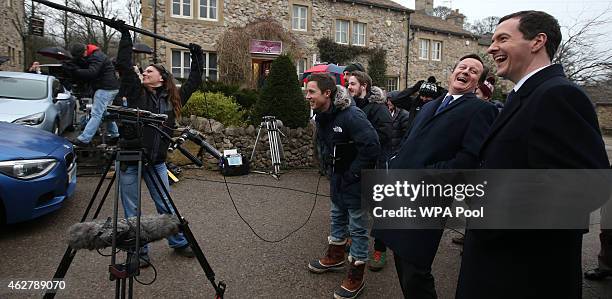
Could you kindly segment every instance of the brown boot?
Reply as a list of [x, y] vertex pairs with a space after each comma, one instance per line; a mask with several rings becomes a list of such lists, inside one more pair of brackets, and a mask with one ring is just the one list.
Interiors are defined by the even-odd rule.
[[345, 248], [346, 240], [338, 242], [333, 242], [329, 237], [329, 244], [327, 250], [326, 255], [320, 259], [311, 261], [308, 266], [308, 268], [311, 272], [318, 273], [323, 273], [332, 270], [336, 270], [344, 268], [345, 257], [345, 253], [344, 248]]
[[334, 298], [339, 299], [357, 298], [365, 286], [364, 279], [364, 272], [366, 263], [363, 261], [357, 261], [351, 256], [349, 256], [349, 260], [350, 264], [348, 271], [347, 276], [342, 282], [341, 287], [334, 292]]

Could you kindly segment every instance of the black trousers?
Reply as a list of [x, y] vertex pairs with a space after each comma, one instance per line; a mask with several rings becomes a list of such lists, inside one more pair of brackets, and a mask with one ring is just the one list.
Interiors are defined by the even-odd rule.
[[408, 299], [438, 299], [435, 287], [434, 276], [431, 273], [431, 268], [422, 267], [408, 261], [395, 254], [394, 255], [395, 265], [404, 298]]
[[602, 229], [600, 235], [600, 241], [601, 247], [600, 252], [598, 258], [599, 264], [599, 268], [603, 270], [612, 270], [612, 229]]

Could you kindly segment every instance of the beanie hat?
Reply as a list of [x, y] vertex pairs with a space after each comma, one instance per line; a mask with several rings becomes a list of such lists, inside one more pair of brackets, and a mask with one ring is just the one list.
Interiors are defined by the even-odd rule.
[[82, 57], [86, 49], [86, 45], [80, 43], [76, 43], [71, 46], [70, 52], [73, 58], [77, 58]]
[[388, 100], [390, 100], [393, 104], [396, 100], [397, 101], [399, 93], [401, 93], [398, 91], [389, 91], [386, 96]]
[[436, 97], [438, 90], [437, 86], [435, 84], [428, 82], [426, 82], [422, 84], [419, 90], [419, 94], [420, 96], [431, 97]]
[[495, 78], [493, 77], [489, 77], [481, 84], [480, 84], [478, 88], [480, 89], [483, 94], [484, 97], [489, 98], [490, 98], [494, 90]]
[[427, 82], [431, 83], [435, 83], [433, 84], [437, 83], [436, 78], [434, 76], [430, 76], [427, 80]]
[[348, 72], [359, 71], [365, 72], [365, 69], [361, 63], [357, 62], [350, 64], [345, 67], [344, 71]]

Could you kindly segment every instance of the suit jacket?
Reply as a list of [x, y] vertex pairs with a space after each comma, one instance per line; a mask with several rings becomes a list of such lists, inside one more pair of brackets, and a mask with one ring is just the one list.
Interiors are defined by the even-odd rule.
[[[424, 105], [402, 143], [398, 153], [390, 162], [390, 168], [399, 169], [417, 169], [432, 168], [461, 169], [478, 168], [478, 152], [485, 137], [498, 112], [494, 105], [478, 99], [472, 92], [457, 99], [439, 113], [435, 114], [442, 101], [443, 97], [430, 101]], [[430, 267], [436, 253], [442, 230], [385, 230], [372, 232], [377, 237], [381, 237], [390, 248], [398, 255], [409, 262], [417, 263], [423, 267]]]
[[[496, 120], [480, 151], [481, 164], [483, 168], [494, 169], [595, 169], [608, 167], [608, 162], [595, 111], [588, 97], [581, 89], [566, 78], [561, 65], [552, 65], [541, 70], [528, 79]], [[456, 298], [581, 298], [581, 253], [582, 231], [576, 230], [467, 230]]]

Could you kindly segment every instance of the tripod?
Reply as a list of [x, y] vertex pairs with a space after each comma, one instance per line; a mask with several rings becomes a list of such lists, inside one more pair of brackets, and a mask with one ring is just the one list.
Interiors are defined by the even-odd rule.
[[253, 148], [251, 156], [250, 161], [253, 161], [255, 154], [258, 142], [260, 139], [261, 133], [263, 128], [265, 128], [267, 132], [268, 136], [268, 140], [271, 159], [272, 166], [272, 170], [270, 172], [256, 171], [251, 171], [255, 173], [269, 174], [278, 180], [281, 173], [280, 169], [282, 161], [281, 160], [281, 156], [284, 156], [282, 144], [280, 136], [287, 137], [279, 130], [275, 116], [264, 116], [260, 125], [256, 139], [255, 144]]
[[[115, 190], [116, 194], [113, 206], [113, 231], [111, 265], [109, 266], [110, 280], [116, 281], [115, 298], [126, 298], [126, 291], [129, 299], [133, 297], [133, 278], [139, 275], [139, 266], [140, 238], [140, 227], [141, 205], [140, 183], [144, 167], [145, 173], [153, 182], [157, 193], [166, 197], [163, 201], [166, 211], [173, 211], [180, 222], [181, 229], [205, 274], [215, 290], [217, 298], [222, 298], [226, 287], [225, 283], [221, 281], [217, 284], [215, 280], [215, 274], [208, 262], [194, 236], [187, 222], [180, 214], [159, 174], [147, 166], [148, 160], [142, 150], [130, 151], [118, 150], [113, 153], [113, 159], [109, 161], [88, 204], [80, 222], [84, 222], [87, 218], [114, 160], [116, 170], [101, 199], [93, 215], [92, 220], [97, 218], [115, 180], [121, 177], [121, 162], [138, 163], [138, 186], [136, 228], [136, 244], [129, 248], [126, 263], [117, 264], [116, 252], [117, 246], [116, 238], [117, 234], [118, 203], [120, 196], [120, 184], [117, 184]], [[77, 251], [68, 246], [61, 261], [56, 270], [53, 280], [63, 280]], [[56, 294], [52, 291], [48, 291], [44, 297], [52, 299]], [[177, 145], [181, 152], [187, 151]], [[166, 138], [170, 137], [166, 135], [161, 134]], [[160, 131], [157, 127], [149, 125]], [[171, 210], [168, 204], [173, 208]]]

